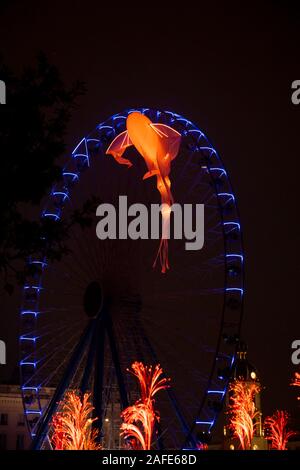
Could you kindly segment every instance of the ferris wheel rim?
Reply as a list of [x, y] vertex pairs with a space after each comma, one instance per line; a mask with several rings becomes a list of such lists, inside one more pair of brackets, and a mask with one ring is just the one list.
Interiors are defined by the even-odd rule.
[[[96, 131], [108, 130], [116, 136], [118, 122], [127, 118], [128, 114], [138, 111], [144, 114], [150, 114], [159, 117], [163, 114], [170, 124], [176, 123], [181, 126], [183, 133], [190, 134], [203, 155], [202, 168], [208, 172], [213, 182], [221, 216], [224, 245], [225, 278], [224, 283], [222, 315], [212, 369], [209, 378], [199, 409], [198, 416], [194, 423], [191, 433], [197, 428], [200, 433], [210, 433], [215, 423], [220, 410], [217, 405], [221, 405], [225, 395], [229, 378], [222, 377], [224, 386], [222, 390], [212, 389], [213, 383], [217, 382], [218, 366], [220, 362], [224, 365], [228, 363], [229, 371], [232, 367], [235, 355], [235, 347], [233, 329], [237, 339], [240, 332], [243, 308], [244, 280], [244, 258], [241, 227], [235, 196], [226, 170], [217, 152], [203, 132], [190, 121], [178, 114], [167, 111], [161, 111], [148, 108], [134, 108], [114, 115], [96, 127]], [[36, 394], [39, 409], [31, 410], [26, 400], [28, 389], [24, 380], [23, 368], [27, 366], [35, 368], [34, 363], [28, 364], [21, 355], [20, 365], [21, 387], [24, 410], [28, 427], [32, 435], [29, 423], [30, 418], [34, 413], [37, 417], [43, 415], [39, 386], [31, 387], [32, 392]], [[89, 166], [89, 145], [96, 142], [94, 131], [81, 139], [72, 152], [71, 159], [77, 158], [84, 164]], [[30, 311], [22, 306], [20, 314], [21, 318], [25, 315], [31, 315], [36, 319], [39, 313], [38, 308], [38, 299], [42, 286], [40, 281], [36, 286], [23, 285], [23, 299], [29, 289], [35, 291], [37, 301], [35, 307]], [[238, 285], [232, 283], [228, 273], [233, 261], [238, 264], [241, 269]], [[80, 180], [80, 170], [76, 173], [70, 172], [65, 166], [62, 172], [64, 178], [68, 181], [75, 184]], [[239, 251], [231, 252], [227, 240], [227, 235], [232, 232], [237, 236]], [[63, 205], [62, 208], [51, 212], [42, 211], [41, 217], [49, 217], [56, 221], [60, 219]], [[43, 272], [47, 267], [47, 259], [31, 259], [28, 263], [37, 264], [41, 267], [41, 280]], [[64, 203], [68, 196], [67, 192], [59, 194], [51, 189], [50, 198], [61, 198]], [[217, 184], [220, 179], [225, 180], [228, 189], [220, 191]], [[228, 348], [222, 348], [224, 342], [230, 345], [231, 354], [227, 358], [225, 352]], [[224, 215], [229, 204], [233, 207], [232, 216]], [[26, 340], [21, 332], [19, 340], [21, 345]], [[235, 315], [228, 314], [231, 310], [235, 310]], [[86, 152], [80, 150], [82, 145]], [[202, 139], [207, 145], [202, 145]], [[212, 396], [214, 404], [212, 409]]]

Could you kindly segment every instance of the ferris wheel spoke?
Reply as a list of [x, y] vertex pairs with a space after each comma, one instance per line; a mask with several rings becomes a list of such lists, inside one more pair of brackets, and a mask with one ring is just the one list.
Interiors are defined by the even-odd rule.
[[[25, 385], [33, 384], [37, 383], [36, 379], [41, 377], [42, 372], [48, 367], [50, 363], [55, 363], [55, 359], [60, 356], [62, 351], [69, 351], [68, 346], [73, 344], [77, 337], [78, 339], [78, 334], [75, 334], [66, 341], [60, 344], [51, 349], [51, 353], [48, 354], [44, 359], [43, 363], [37, 368], [35, 373], [33, 374]], [[68, 358], [63, 359], [57, 366], [56, 364], [55, 370], [51, 376], [52, 379], [58, 370], [62, 369]], [[38, 386], [46, 386], [47, 383], [49, 383], [50, 376], [48, 375], [46, 379], [38, 383]]]
[[[27, 356], [25, 355], [22, 360], [23, 362], [34, 361], [38, 364], [42, 361], [42, 362], [51, 354], [51, 348], [53, 345], [60, 344], [60, 340], [65, 337], [69, 335], [69, 332], [75, 329], [74, 325], [56, 328], [51, 328], [51, 324], [43, 326], [36, 332], [32, 332], [27, 335], [20, 338], [24, 340], [29, 339], [34, 340], [34, 348]], [[45, 350], [47, 355], [40, 355]], [[48, 332], [45, 334], [43, 333], [47, 328]], [[45, 338], [50, 337], [50, 339], [46, 341]], [[41, 344], [38, 344], [40, 340]], [[49, 333], [50, 329], [51, 333]]]
[[[86, 282], [90, 279], [85, 274], [85, 273], [76, 269], [77, 265], [76, 262], [70, 260], [62, 259], [58, 267], [62, 272], [63, 273], [59, 276], [64, 280], [68, 281], [71, 279], [73, 283], [80, 287], [80, 288], [84, 288], [86, 286]], [[54, 271], [53, 276], [55, 276], [55, 272]]]
[[[90, 278], [94, 279], [98, 277], [97, 268], [94, 260], [91, 256], [89, 252], [89, 248], [85, 246], [84, 245], [79, 239], [77, 235], [73, 234], [73, 238], [79, 250], [79, 255], [76, 260], [76, 261], [81, 268], [85, 271]], [[81, 262], [81, 261], [81, 255], [84, 262], [85, 263]]]
[[[119, 195], [127, 195], [129, 203], [142, 202], [147, 206], [160, 201], [156, 177], [143, 180], [147, 165], [133, 146], [125, 151], [133, 165], [129, 170], [105, 153], [113, 139], [126, 129], [126, 120], [129, 112], [114, 116], [98, 126], [95, 132], [79, 141], [63, 171], [63, 179], [50, 194], [46, 211], [42, 215], [64, 220], [70, 229], [66, 243], [66, 252], [59, 261], [49, 262], [38, 281], [25, 286], [21, 314], [23, 339], [20, 339], [22, 358], [35, 365], [27, 373], [21, 364], [22, 386], [30, 388], [38, 403], [43, 397], [39, 386], [58, 386], [61, 377], [70, 370], [70, 359], [88, 320], [83, 305], [90, 285], [96, 281], [111, 301], [109, 310], [113, 323], [114, 336], [105, 334], [104, 349], [90, 361], [87, 346], [82, 351], [81, 356], [69, 382], [69, 388], [79, 391], [83, 380], [91, 390], [93, 398], [98, 393], [94, 378], [96, 356], [103, 364], [102, 405], [111, 420], [119, 385], [116, 361], [119, 365], [132, 403], [138, 399], [138, 387], [125, 370], [136, 360], [142, 360], [146, 363], [162, 362], [165, 371], [171, 376], [177, 399], [177, 406], [187, 424], [182, 427], [175, 415], [175, 409], [167, 393], [158, 400], [162, 417], [161, 437], [166, 447], [179, 448], [185, 439], [188, 446], [195, 442], [197, 432], [194, 421], [215, 423], [216, 413], [210, 407], [208, 390], [223, 391], [227, 381], [218, 376], [218, 368], [229, 368], [234, 354], [234, 346], [222, 339], [238, 334], [243, 298], [243, 258], [239, 220], [235, 200], [227, 174], [217, 153], [204, 134], [188, 120], [174, 113], [145, 109], [139, 110], [153, 122], [167, 125], [182, 135], [178, 156], [172, 161], [170, 175], [171, 187], [175, 203], [205, 204], [205, 242], [203, 250], [185, 250], [184, 240], [169, 240], [170, 270], [164, 275], [151, 267], [159, 242], [143, 240], [99, 240], [96, 236], [96, 204], [103, 202], [117, 204]], [[109, 440], [112, 446], [119, 446], [112, 437], [119, 430], [112, 426]], [[118, 352], [119, 360], [113, 360], [113, 348]], [[43, 415], [43, 411], [35, 416], [38, 424]], [[25, 404], [25, 410], [30, 411], [30, 405]], [[26, 390], [23, 394], [24, 402], [27, 397]], [[86, 367], [87, 361], [94, 366]]]

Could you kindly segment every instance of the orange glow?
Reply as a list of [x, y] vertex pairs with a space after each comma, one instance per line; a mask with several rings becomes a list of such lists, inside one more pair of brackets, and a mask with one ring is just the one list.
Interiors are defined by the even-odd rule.
[[235, 381], [230, 384], [229, 391], [230, 397], [228, 413], [230, 416], [230, 422], [229, 427], [233, 432], [235, 437], [239, 439], [240, 445], [243, 450], [250, 449], [255, 429], [254, 419], [259, 415], [255, 408], [254, 397], [260, 390], [260, 386], [256, 383], [249, 383], [242, 381]]
[[275, 450], [287, 450], [287, 444], [289, 439], [297, 433], [287, 430], [287, 425], [289, 420], [289, 416], [287, 412], [278, 410], [271, 416], [266, 418], [264, 423], [266, 435], [266, 437], [271, 443], [271, 448]]
[[196, 444], [196, 446], [197, 450], [201, 450], [203, 451], [208, 450], [208, 444], [199, 442], [199, 443]]
[[167, 205], [162, 212], [162, 235], [157, 255], [154, 262], [153, 267], [155, 267], [158, 257], [160, 261], [162, 274], [169, 268], [168, 257], [168, 238], [170, 222], [170, 206], [174, 203], [171, 191], [171, 182], [169, 176], [171, 168], [171, 163], [176, 157], [179, 150], [181, 139], [181, 134], [174, 129], [166, 125], [157, 123], [152, 123], [150, 119], [144, 115], [138, 112], [134, 112], [128, 115], [126, 122], [127, 130], [118, 135], [110, 145], [105, 154], [111, 154], [118, 163], [126, 165], [129, 167], [133, 165], [129, 160], [123, 157], [126, 148], [133, 145], [144, 159], [148, 170], [142, 179], [146, 179], [156, 175], [157, 183], [157, 188], [161, 197], [161, 203]]
[[60, 405], [62, 409], [54, 415], [52, 419], [51, 425], [53, 429], [53, 433], [51, 437], [51, 442], [55, 450], [99, 450], [101, 447], [96, 441], [98, 434], [97, 430], [92, 429], [92, 424], [97, 418], [91, 419], [90, 416], [94, 408], [89, 402], [90, 394], [86, 393], [82, 399], [74, 392], [68, 392]]
[[137, 377], [140, 389], [141, 399], [144, 402], [151, 401], [156, 393], [161, 390], [168, 388], [170, 379], [168, 378], [161, 378], [163, 371], [159, 364], [154, 367], [150, 365], [151, 366], [146, 366], [141, 362], [134, 362], [131, 367], [131, 370], [128, 369], [129, 372], [136, 377]]
[[160, 365], [154, 366], [146, 366], [140, 362], [134, 362], [128, 371], [138, 379], [141, 398], [133, 405], [128, 407], [122, 412], [121, 416], [124, 422], [121, 426], [121, 433], [130, 444], [131, 448], [135, 449], [150, 450], [151, 446], [155, 423], [159, 421], [159, 415], [154, 407], [155, 403], [154, 396], [161, 390], [168, 388], [170, 379], [166, 378], [161, 378], [163, 371]]
[[[300, 387], [300, 373], [296, 372], [295, 371], [295, 376], [293, 382], [290, 384], [293, 386]], [[300, 396], [299, 397], [298, 395], [297, 400], [300, 400]]]
[[131, 447], [137, 450], [141, 448], [143, 450], [151, 450], [151, 445], [155, 422], [158, 418], [151, 404], [140, 402], [126, 408], [121, 415], [124, 421], [121, 426], [122, 434], [126, 439], [130, 438], [132, 441]]

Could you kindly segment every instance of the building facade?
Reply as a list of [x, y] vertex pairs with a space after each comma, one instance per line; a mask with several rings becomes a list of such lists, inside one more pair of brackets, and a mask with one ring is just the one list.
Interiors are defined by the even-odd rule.
[[15, 385], [0, 385], [0, 450], [20, 450], [27, 449], [30, 444], [30, 438], [25, 421], [22, 399], [19, 386]]
[[[0, 385], [0, 450], [22, 450], [29, 449], [31, 440], [25, 419], [22, 398], [20, 388], [18, 385]], [[49, 388], [45, 388], [43, 391], [44, 400], [41, 401], [46, 404], [53, 393], [53, 389]]]
[[262, 420], [261, 395], [260, 397], [261, 387], [260, 380], [256, 368], [248, 361], [247, 354], [247, 348], [245, 344], [241, 343], [238, 348], [237, 355], [228, 390], [225, 399], [225, 415], [224, 438], [224, 450], [238, 450], [242, 443], [235, 437], [230, 424], [231, 419], [230, 414], [230, 403], [232, 402], [234, 393], [234, 385], [239, 384], [246, 390], [250, 390], [255, 384], [257, 392], [254, 393], [253, 400], [253, 437], [248, 450], [268, 450], [268, 442], [265, 437]]

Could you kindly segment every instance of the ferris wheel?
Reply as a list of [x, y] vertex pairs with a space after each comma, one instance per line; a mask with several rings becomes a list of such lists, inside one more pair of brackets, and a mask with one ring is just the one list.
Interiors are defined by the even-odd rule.
[[[91, 392], [99, 426], [102, 430], [110, 422], [110, 433], [102, 431], [104, 448], [122, 448], [118, 435], [120, 411], [135, 399], [136, 387], [126, 369], [136, 360], [149, 364], [160, 363], [166, 375], [171, 378], [171, 386], [158, 401], [160, 413], [160, 430], [153, 447], [171, 449], [194, 448], [209, 437], [221, 410], [235, 356], [242, 315], [244, 286], [241, 229], [236, 201], [227, 173], [217, 152], [202, 131], [187, 119], [172, 112], [144, 108], [128, 110], [113, 116], [97, 126], [93, 132], [79, 141], [63, 168], [62, 178], [52, 189], [41, 211], [41, 218], [55, 230], [61, 226], [68, 227], [68, 238], [62, 241], [61, 256], [51, 256], [51, 246], [45, 238], [44, 248], [28, 261], [31, 274], [23, 288], [23, 299], [20, 314], [20, 362], [21, 384], [25, 415], [35, 448], [48, 448], [51, 419], [65, 393], [71, 389]], [[157, 265], [153, 270], [153, 256], [156, 252], [158, 241], [149, 239], [115, 239], [99, 240], [96, 236], [96, 206], [104, 202], [117, 206], [119, 195], [127, 195], [128, 204], [143, 203], [146, 207], [161, 201], [153, 178], [144, 179], [145, 163], [133, 145], [126, 148], [126, 157], [132, 165], [120, 165], [108, 152], [111, 145], [126, 128], [126, 119], [135, 111], [157, 124], [167, 126], [180, 135], [180, 144], [176, 158], [172, 161], [170, 176], [174, 201], [180, 204], [205, 204], [204, 245], [201, 250], [187, 251], [183, 240], [170, 238], [168, 247], [169, 269], [164, 275]], [[49, 396], [44, 392], [51, 389]]]

